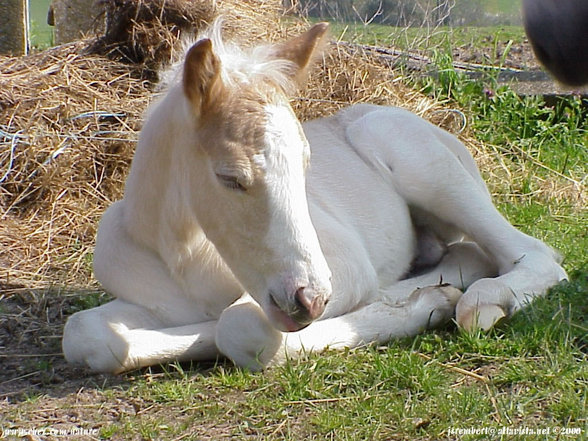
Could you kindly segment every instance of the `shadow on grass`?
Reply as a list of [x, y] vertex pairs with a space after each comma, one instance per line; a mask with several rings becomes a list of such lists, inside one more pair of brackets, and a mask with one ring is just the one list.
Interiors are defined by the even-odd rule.
[[43, 290], [28, 290], [20, 286], [1, 285], [0, 290], [0, 363], [0, 401], [4, 400], [13, 403], [34, 399], [39, 396], [48, 396], [54, 398], [61, 398], [84, 389], [106, 390], [111, 388], [126, 389], [136, 378], [150, 378], [183, 376], [187, 373], [207, 375], [217, 367], [224, 364], [225, 360], [197, 363], [174, 363], [133, 371], [123, 375], [110, 375], [96, 374], [85, 369], [66, 363], [62, 351], [61, 342], [65, 321], [75, 312], [95, 307], [110, 301], [112, 297], [99, 290], [72, 291], [66, 288], [51, 288]]

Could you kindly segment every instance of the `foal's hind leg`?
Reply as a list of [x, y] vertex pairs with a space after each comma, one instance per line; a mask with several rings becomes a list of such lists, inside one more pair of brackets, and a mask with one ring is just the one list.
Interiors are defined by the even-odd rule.
[[436, 218], [455, 227], [477, 243], [498, 267], [499, 277], [479, 280], [470, 286], [457, 306], [457, 320], [459, 324], [469, 329], [479, 326], [486, 329], [490, 327], [498, 320], [523, 306], [534, 296], [545, 294], [546, 290], [567, 276], [558, 263], [556, 254], [542, 242], [515, 229], [494, 207], [472, 159], [466, 149], [456, 138], [444, 131], [401, 109], [382, 108], [367, 115], [360, 122], [348, 128], [348, 137], [356, 149], [368, 152], [371, 159], [409, 205], [429, 213]]

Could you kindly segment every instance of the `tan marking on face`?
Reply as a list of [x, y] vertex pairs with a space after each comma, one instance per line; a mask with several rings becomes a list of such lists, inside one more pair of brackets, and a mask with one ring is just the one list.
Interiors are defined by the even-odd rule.
[[[258, 252], [259, 256], [246, 255], [247, 260], [261, 260], [264, 254], [269, 255], [272, 251], [259, 244], [259, 238], [265, 236], [270, 218], [265, 177], [265, 170], [258, 158], [264, 155], [267, 116], [264, 110], [268, 100], [265, 95], [240, 85], [238, 89], [227, 89], [222, 100], [216, 100], [217, 106], [208, 108], [199, 120], [197, 146], [209, 158], [213, 173], [238, 177], [239, 182], [247, 189], [245, 193], [225, 188], [220, 180], [213, 175], [209, 185], [213, 186], [201, 192], [202, 206], [213, 209], [200, 214], [199, 219], [205, 232], [214, 243], [224, 259], [239, 258], [245, 249], [247, 253]], [[221, 219], [213, 213], [225, 213]]]
[[241, 86], [238, 91], [225, 90], [223, 99], [214, 100], [216, 105], [207, 109], [200, 119], [199, 124], [199, 144], [218, 168], [214, 172], [237, 176], [243, 179], [242, 185], [255, 190], [256, 184], [263, 182], [265, 169], [257, 158], [264, 156], [267, 115], [265, 109], [269, 102], [286, 100], [278, 91], [268, 86], [265, 91]]

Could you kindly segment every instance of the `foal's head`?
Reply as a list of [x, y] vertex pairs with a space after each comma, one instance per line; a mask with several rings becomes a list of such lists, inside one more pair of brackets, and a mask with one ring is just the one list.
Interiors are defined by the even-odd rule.
[[310, 158], [309, 146], [300, 124], [291, 109], [286, 94], [303, 75], [325, 35], [327, 24], [318, 24], [299, 37], [279, 45], [257, 48], [245, 53], [235, 48], [224, 46], [218, 38], [200, 40], [187, 52], [183, 68], [183, 92], [194, 129], [194, 147], [198, 173], [193, 197], [195, 214], [203, 230], [243, 286], [259, 303], [275, 327], [285, 331], [294, 331], [302, 328], [321, 315], [331, 294], [330, 273], [310, 218], [305, 189], [305, 174]]

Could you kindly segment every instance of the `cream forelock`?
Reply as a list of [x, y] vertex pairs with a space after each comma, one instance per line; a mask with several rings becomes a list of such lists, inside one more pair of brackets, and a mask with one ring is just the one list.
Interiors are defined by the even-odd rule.
[[225, 42], [222, 36], [222, 30], [223, 24], [222, 19], [217, 19], [211, 26], [196, 36], [190, 36], [183, 39], [180, 44], [178, 50], [174, 53], [172, 63], [159, 73], [160, 80], [158, 90], [165, 90], [181, 81], [182, 67], [187, 51], [199, 40], [208, 39], [212, 41], [213, 51], [221, 62], [221, 74], [223, 82], [229, 87], [260, 82], [270, 83], [288, 93], [292, 93], [296, 88], [295, 76], [296, 66], [292, 61], [275, 58], [275, 52], [270, 44], [243, 49], [238, 47], [230, 42]]

